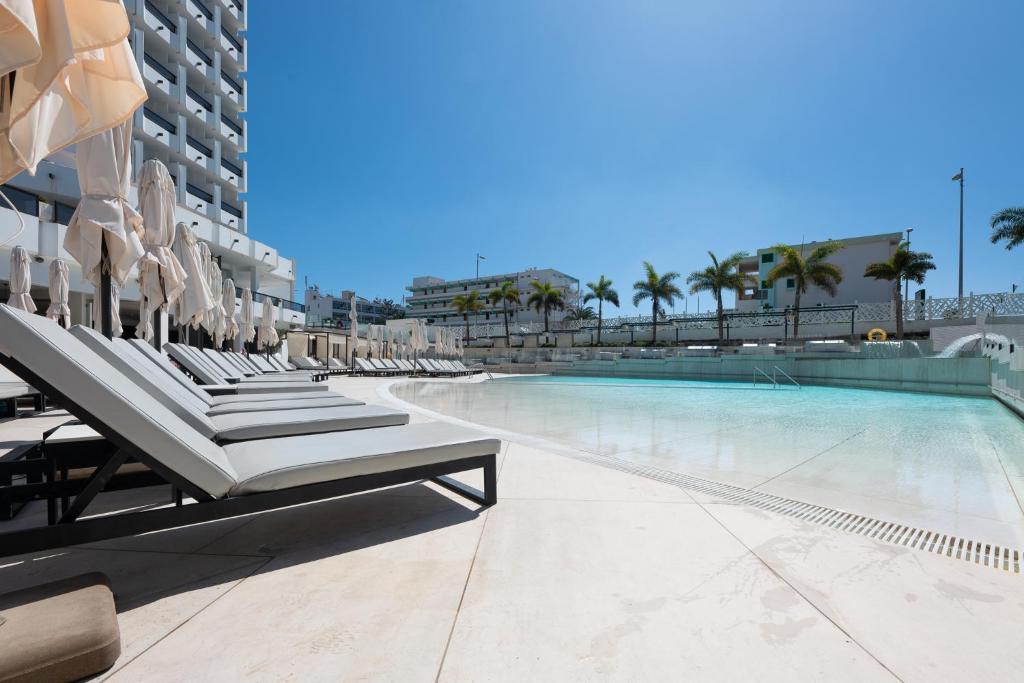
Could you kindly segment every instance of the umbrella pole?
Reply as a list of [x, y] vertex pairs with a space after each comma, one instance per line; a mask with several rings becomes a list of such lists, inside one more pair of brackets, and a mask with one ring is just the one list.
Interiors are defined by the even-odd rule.
[[160, 311], [159, 310], [153, 314], [153, 325], [154, 335], [153, 344], [157, 351], [161, 350], [162, 323]]
[[109, 339], [112, 339], [112, 300], [111, 283], [109, 259], [106, 242], [104, 239], [102, 245], [101, 259], [100, 302], [101, 309], [100, 313], [101, 325], [101, 333]]

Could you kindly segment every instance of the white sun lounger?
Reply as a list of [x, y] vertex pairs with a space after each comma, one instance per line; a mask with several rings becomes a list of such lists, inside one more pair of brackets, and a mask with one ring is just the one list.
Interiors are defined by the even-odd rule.
[[250, 378], [254, 381], [243, 381], [241, 374], [231, 375], [221, 370], [196, 349], [178, 344], [165, 344], [164, 348], [173, 359], [181, 365], [192, 375], [205, 385], [213, 386], [222, 385], [246, 385], [246, 391], [327, 391], [326, 385], [300, 380], [292, 381], [287, 377], [271, 379]]
[[[0, 304], [0, 362], [60, 402], [66, 409], [116, 445], [73, 500], [56, 525], [23, 529], [0, 534], [0, 555], [7, 556], [241, 515], [425, 479], [433, 479], [484, 505], [496, 503], [496, 457], [501, 441], [448, 423], [429, 423], [246, 441], [220, 446], [207, 438], [103, 360], [78, 339], [51, 320]], [[196, 502], [188, 505], [80, 519], [84, 510], [129, 458], [134, 458]], [[481, 494], [442, 476], [471, 469], [483, 469], [485, 489]], [[7, 493], [17, 499], [17, 485]]]

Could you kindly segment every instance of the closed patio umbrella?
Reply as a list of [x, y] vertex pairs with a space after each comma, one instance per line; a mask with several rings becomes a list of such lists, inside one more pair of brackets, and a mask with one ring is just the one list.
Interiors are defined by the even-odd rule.
[[209, 306], [202, 316], [194, 323], [194, 327], [198, 328], [200, 326], [212, 337], [214, 333], [215, 319], [214, 321], [215, 309], [220, 303], [219, 299], [215, 296], [210, 286], [212, 280], [211, 275], [211, 267], [213, 263], [211, 252], [206, 242], [202, 240], [198, 241], [197, 249], [199, 256], [198, 261], [200, 266], [201, 276], [206, 283], [211, 295]]
[[275, 316], [276, 312], [271, 297], [264, 295], [261, 319], [259, 327], [259, 348], [267, 351], [281, 341], [275, 328]]
[[141, 240], [143, 233], [142, 218], [130, 204], [128, 198], [130, 184], [132, 124], [131, 120], [79, 142], [76, 147], [76, 163], [82, 196], [69, 222], [63, 247], [81, 264], [84, 278], [97, 288], [100, 313], [98, 317], [103, 334], [110, 336], [112, 330], [107, 327], [117, 314], [108, 295], [112, 288], [125, 286], [129, 273], [144, 253]]
[[239, 330], [243, 343], [250, 343], [256, 338], [256, 331], [254, 325], [253, 302], [252, 293], [249, 287], [242, 288], [241, 297], [240, 329]]
[[156, 314], [174, 304], [185, 289], [186, 272], [172, 250], [175, 236], [175, 195], [173, 181], [163, 163], [155, 159], [144, 161], [139, 178], [139, 210], [143, 220], [143, 246], [145, 253], [138, 263], [138, 280], [141, 294], [140, 305], [140, 321], [136, 331], [137, 337], [152, 341], [156, 333], [153, 323]]
[[348, 363], [352, 363], [352, 359], [358, 355], [358, 324], [357, 301], [354, 292], [352, 295], [349, 315], [350, 327], [348, 341], [348, 349], [349, 358], [346, 359]]
[[199, 322], [213, 305], [211, 292], [202, 265], [198, 245], [198, 239], [193, 231], [183, 223], [179, 222], [176, 226], [172, 250], [182, 266], [186, 275], [185, 288], [179, 297], [176, 305], [172, 307], [177, 325], [184, 327], [191, 325], [194, 329], [199, 326]]
[[145, 87], [128, 40], [130, 26], [124, 5], [111, 0], [0, 0], [0, 127], [0, 184], [23, 170], [34, 173], [38, 162], [48, 155], [125, 122], [146, 99]]
[[239, 325], [235, 318], [236, 308], [236, 290], [234, 282], [231, 278], [226, 278], [222, 284], [222, 304], [225, 314], [225, 325], [224, 338], [228, 340], [232, 340], [239, 335]]
[[36, 310], [36, 306], [30, 295], [31, 284], [30, 259], [27, 251], [22, 246], [18, 245], [11, 251], [10, 266], [10, 295], [7, 303], [11, 306], [31, 313]]
[[66, 328], [70, 328], [70, 309], [68, 304], [69, 294], [69, 266], [64, 260], [59, 258], [51, 261], [49, 268], [49, 287], [50, 303], [46, 312], [46, 317], [59, 322]]
[[210, 310], [210, 334], [214, 341], [214, 347], [220, 350], [226, 335], [226, 313], [223, 303], [223, 277], [219, 266], [215, 261], [211, 261], [209, 268], [209, 284], [214, 304]]

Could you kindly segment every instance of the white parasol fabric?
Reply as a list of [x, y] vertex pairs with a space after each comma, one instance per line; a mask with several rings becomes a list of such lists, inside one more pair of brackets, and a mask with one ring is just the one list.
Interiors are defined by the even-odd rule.
[[220, 349], [226, 336], [226, 313], [223, 303], [223, 277], [219, 266], [215, 261], [211, 261], [209, 267], [209, 284], [213, 301], [213, 306], [209, 311], [210, 325], [209, 330], [216, 349]]
[[[206, 282], [208, 290], [210, 289], [211, 273], [212, 255], [208, 245], [205, 241], [199, 240], [197, 245], [198, 259], [201, 273], [200, 277]], [[212, 338], [216, 321], [214, 319], [215, 309], [220, 303], [211, 289], [210, 292], [210, 305], [204, 313], [202, 317], [196, 320], [193, 324], [196, 329], [201, 325]]]
[[171, 248], [175, 238], [175, 195], [173, 181], [162, 161], [151, 159], [144, 162], [139, 177], [139, 211], [143, 220], [143, 247], [145, 252], [138, 264], [138, 280], [141, 294], [140, 307], [140, 322], [136, 330], [137, 337], [152, 341], [154, 333], [152, 322], [154, 313], [174, 304], [184, 291], [187, 274]]
[[146, 90], [128, 40], [130, 25], [124, 6], [115, 0], [0, 0], [0, 114], [0, 184], [23, 170], [34, 173], [39, 162], [48, 155], [125, 122], [146, 99]]
[[186, 273], [185, 288], [179, 297], [176, 305], [172, 307], [177, 325], [182, 326], [191, 325], [198, 329], [199, 322], [213, 305], [212, 296], [202, 265], [197, 236], [185, 223], [179, 222], [176, 226], [172, 250]]
[[70, 274], [68, 265], [62, 258], [51, 261], [49, 268], [49, 289], [50, 303], [46, 312], [46, 317], [56, 321], [62, 321], [65, 328], [70, 328], [70, 309], [68, 304], [69, 296], [69, 280]]
[[36, 306], [30, 295], [31, 285], [31, 275], [30, 268], [31, 260], [27, 251], [21, 245], [13, 247], [10, 260], [10, 295], [7, 303], [11, 306], [31, 313], [36, 310]]
[[241, 293], [241, 303], [240, 324], [239, 333], [243, 342], [246, 343], [252, 342], [256, 336], [256, 331], [254, 325], [253, 302], [252, 293], [250, 288], [244, 287]]
[[262, 313], [259, 328], [259, 348], [263, 349], [267, 349], [276, 345], [280, 339], [274, 325], [276, 312], [271, 297], [264, 295], [262, 307]]
[[456, 356], [460, 358], [464, 357], [464, 340], [461, 336], [457, 337], [456, 346]]
[[[123, 328], [120, 316], [120, 290], [112, 280], [110, 284], [111, 290], [110, 300], [111, 302], [111, 332], [113, 337], [120, 337], [123, 333]], [[100, 304], [95, 300], [92, 311], [93, 316], [92, 327], [97, 331], [102, 332], [102, 324]], [[96, 290], [98, 299], [100, 295], [100, 288], [97, 286]]]
[[236, 306], [236, 290], [234, 282], [231, 278], [226, 278], [222, 284], [222, 304], [225, 315], [225, 325], [224, 338], [231, 341], [239, 335], [239, 325], [235, 318]]
[[348, 345], [348, 352], [351, 356], [345, 360], [348, 364], [352, 362], [352, 354], [358, 355], [358, 325], [357, 298], [353, 292], [350, 302], [350, 308], [349, 315], [350, 327]]
[[[102, 297], [100, 285], [105, 252], [111, 280], [112, 291], [125, 285], [130, 272], [144, 252], [141, 241], [143, 230], [141, 217], [130, 204], [128, 198], [130, 182], [132, 124], [130, 120], [77, 143], [75, 156], [82, 196], [77, 207], [69, 222], [63, 246], [81, 265], [84, 278], [96, 287], [97, 297], [94, 316], [99, 322]], [[115, 327], [119, 327], [119, 311], [112, 302], [112, 319]]]

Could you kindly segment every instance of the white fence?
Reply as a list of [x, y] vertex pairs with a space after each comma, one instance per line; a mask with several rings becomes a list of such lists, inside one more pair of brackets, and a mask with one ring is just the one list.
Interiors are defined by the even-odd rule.
[[[904, 321], [972, 319], [984, 313], [999, 315], [1024, 315], [1024, 293], [971, 294], [963, 298], [963, 312], [959, 298], [929, 298], [923, 301], [909, 300], [904, 304]], [[800, 309], [800, 325], [830, 324], [883, 323], [896, 320], [895, 301], [853, 304], [848, 306], [825, 306]], [[787, 309], [745, 313], [730, 310], [725, 313], [727, 324], [731, 329], [753, 327], [778, 327], [792, 321], [792, 311]], [[717, 318], [713, 312], [698, 314], [674, 314], [658, 320], [659, 329], [717, 329]], [[601, 324], [606, 331], [627, 327], [651, 328], [652, 319], [651, 315], [606, 317]], [[482, 324], [470, 324], [471, 338], [503, 337], [505, 333], [504, 323], [499, 321]], [[510, 321], [509, 328], [511, 335], [536, 334], [544, 331], [543, 322], [515, 323]], [[583, 322], [563, 321], [551, 325], [552, 331], [574, 331], [597, 328], [597, 320]], [[462, 335], [462, 329], [455, 334]]]

